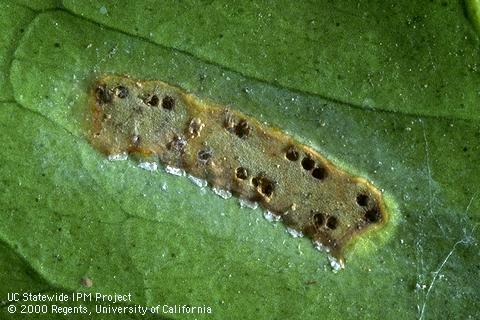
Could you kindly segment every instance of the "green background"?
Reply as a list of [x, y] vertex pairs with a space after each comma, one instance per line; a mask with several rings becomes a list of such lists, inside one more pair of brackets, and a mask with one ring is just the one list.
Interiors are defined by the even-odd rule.
[[[478, 246], [480, 201], [480, 42], [474, 26], [478, 24], [461, 1], [400, 2], [392, 1], [233, 2], [229, 1], [0, 1], [0, 178], [0, 318], [25, 318], [7, 313], [7, 292], [70, 292], [132, 293], [134, 304], [153, 306], [161, 304], [211, 305], [212, 315], [160, 315], [147, 318], [345, 319], [349, 318], [398, 319], [480, 318], [480, 251]], [[282, 129], [349, 170], [365, 176], [387, 193], [393, 218], [386, 228], [363, 237], [347, 251], [345, 271], [332, 272], [325, 253], [317, 252], [308, 240], [290, 238], [281, 224], [265, 221], [260, 210], [240, 208], [236, 199], [222, 200], [209, 189], [200, 189], [185, 178], [139, 169], [133, 161], [109, 162], [86, 142], [82, 123], [88, 90], [97, 77], [106, 73], [126, 74], [141, 79], [160, 79], [179, 86], [201, 98], [229, 106]], [[94, 282], [91, 288], [82, 288], [80, 278], [87, 276]], [[27, 318], [53, 319], [66, 317], [48, 315]]]

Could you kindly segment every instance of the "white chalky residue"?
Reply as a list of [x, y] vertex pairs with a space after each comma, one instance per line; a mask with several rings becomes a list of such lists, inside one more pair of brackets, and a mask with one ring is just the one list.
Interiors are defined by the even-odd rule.
[[202, 188], [206, 187], [208, 184], [208, 182], [206, 180], [195, 177], [191, 175], [188, 175], [188, 179], [194, 183], [196, 185]]
[[128, 154], [126, 153], [122, 153], [120, 154], [112, 154], [108, 156], [108, 160], [111, 161], [123, 161], [128, 159]]
[[336, 273], [342, 269], [344, 268], [344, 267], [343, 263], [340, 262], [335, 258], [331, 256], [328, 256], [328, 259], [333, 272]]
[[292, 228], [288, 227], [287, 226], [287, 231], [292, 237], [297, 238], [305, 236], [303, 234], [303, 233]]
[[251, 201], [246, 199], [240, 198], [239, 201], [240, 207], [243, 208], [257, 209], [258, 207], [258, 203], [256, 202]]
[[228, 199], [232, 197], [232, 193], [226, 190], [221, 189], [214, 187], [212, 189], [214, 193], [218, 195], [219, 196], [224, 199]]
[[166, 183], [164, 182], [161, 187], [161, 188], [163, 191], [167, 191], [168, 187]]
[[138, 165], [139, 168], [149, 171], [156, 171], [158, 168], [158, 164], [155, 162], [140, 162]]
[[281, 216], [276, 214], [268, 210], [264, 212], [263, 215], [265, 219], [271, 222], [276, 222], [281, 220]]
[[326, 246], [325, 246], [319, 241], [314, 241], [313, 243], [315, 248], [320, 251], [322, 252], [326, 252], [329, 253], [330, 251], [330, 249]]
[[100, 10], [100, 13], [104, 15], [108, 13], [108, 11], [106, 7], [105, 6], [101, 6], [103, 7], [100, 7], [99, 12]]
[[185, 171], [183, 169], [177, 168], [170, 166], [166, 166], [165, 169], [166, 172], [173, 175], [180, 176], [185, 176]]

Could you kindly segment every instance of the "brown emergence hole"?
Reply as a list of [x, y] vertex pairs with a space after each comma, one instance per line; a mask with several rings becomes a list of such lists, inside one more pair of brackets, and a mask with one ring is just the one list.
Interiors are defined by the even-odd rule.
[[200, 150], [197, 155], [199, 162], [203, 163], [203, 164], [207, 163], [210, 158], [212, 157], [213, 153], [211, 150]]
[[248, 178], [248, 173], [247, 169], [243, 168], [244, 167], [240, 167], [236, 169], [236, 177], [239, 179], [244, 180]]
[[365, 220], [370, 223], [375, 223], [380, 221], [381, 217], [381, 215], [378, 209], [376, 208], [375, 208], [368, 210], [365, 214]]
[[162, 101], [162, 106], [164, 109], [171, 110], [175, 107], [175, 99], [171, 96], [168, 95], [164, 97]]
[[235, 133], [238, 137], [243, 138], [249, 135], [251, 128], [246, 120], [242, 119], [235, 125], [234, 129]]
[[326, 225], [329, 229], [334, 230], [336, 229], [338, 225], [338, 221], [336, 217], [332, 216], [329, 216], [327, 219]]
[[267, 197], [271, 197], [273, 193], [273, 184], [271, 182], [267, 182], [267, 183], [262, 184], [261, 189], [261, 193], [263, 194]]
[[326, 169], [322, 167], [316, 167], [312, 172], [312, 176], [317, 179], [322, 180], [325, 178], [326, 178], [327, 174]]
[[297, 161], [299, 158], [299, 153], [292, 147], [288, 149], [286, 153], [286, 158], [291, 161]]
[[158, 106], [159, 102], [159, 99], [157, 95], [151, 95], [144, 100], [145, 104], [149, 105], [150, 106]]
[[367, 195], [363, 194], [359, 194], [356, 199], [357, 204], [363, 207], [368, 205], [369, 197]]
[[95, 93], [97, 102], [101, 103], [102, 104], [111, 102], [112, 98], [110, 93], [106, 86], [107, 85], [98, 85], [95, 90]]
[[272, 181], [262, 175], [255, 176], [257, 177], [252, 178], [252, 182], [253, 186], [257, 189], [258, 192], [266, 197], [271, 197], [273, 193], [274, 189], [274, 185]]
[[313, 220], [315, 227], [319, 228], [323, 226], [325, 222], [325, 218], [323, 214], [321, 213], [315, 213], [313, 217]]
[[315, 164], [314, 160], [309, 156], [308, 156], [304, 158], [301, 163], [303, 168], [308, 171], [314, 168]]
[[129, 93], [127, 88], [123, 86], [118, 86], [117, 88], [116, 86], [115, 92], [117, 96], [118, 97], [122, 99], [126, 98], [128, 96], [128, 92]]

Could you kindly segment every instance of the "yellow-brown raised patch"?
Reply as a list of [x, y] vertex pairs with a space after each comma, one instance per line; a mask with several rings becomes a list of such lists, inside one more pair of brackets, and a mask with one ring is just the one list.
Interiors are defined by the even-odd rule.
[[296, 141], [292, 137], [277, 129], [266, 126], [253, 118], [236, 111], [217, 105], [206, 103], [176, 87], [160, 81], [140, 81], [120, 76], [107, 76], [98, 80], [92, 91], [89, 138], [94, 147], [109, 156], [124, 153], [155, 157], [165, 165], [181, 168], [193, 176], [206, 180], [212, 187], [227, 190], [242, 198], [258, 202], [267, 210], [281, 217], [288, 227], [303, 233], [317, 243], [329, 249], [332, 255], [341, 261], [343, 248], [355, 236], [366, 230], [378, 227], [386, 223], [387, 215], [381, 193], [363, 178], [354, 176], [344, 171], [313, 149]]

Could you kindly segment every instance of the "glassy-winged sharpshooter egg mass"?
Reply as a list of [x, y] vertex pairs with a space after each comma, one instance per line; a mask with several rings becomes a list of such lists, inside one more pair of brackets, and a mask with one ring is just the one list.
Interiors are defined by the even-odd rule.
[[342, 252], [346, 244], [365, 230], [374, 229], [386, 223], [387, 215], [381, 193], [365, 179], [351, 175], [335, 165], [313, 149], [296, 141], [290, 136], [279, 130], [267, 126], [249, 116], [221, 106], [204, 102], [178, 88], [161, 81], [141, 81], [121, 76], [105, 76], [97, 81], [92, 90], [89, 139], [94, 147], [107, 155], [132, 154], [156, 159], [165, 166], [183, 169], [191, 176], [206, 180], [211, 187], [228, 191], [242, 199], [257, 202], [269, 212], [280, 217], [288, 228], [304, 234], [318, 245], [330, 251], [333, 256], [342, 261]]

